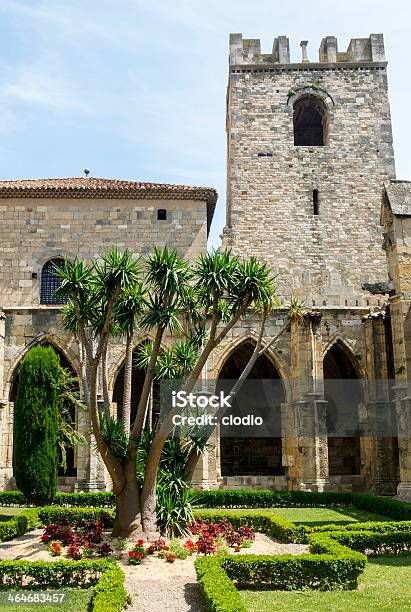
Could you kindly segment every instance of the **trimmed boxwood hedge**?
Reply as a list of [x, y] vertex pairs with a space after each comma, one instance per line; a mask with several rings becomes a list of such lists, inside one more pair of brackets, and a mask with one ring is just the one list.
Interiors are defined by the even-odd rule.
[[9, 520], [0, 522], [0, 542], [10, 540], [19, 536], [35, 528], [38, 523], [38, 519], [39, 509], [35, 508], [30, 508], [17, 515]]
[[365, 568], [366, 556], [343, 546], [326, 534], [314, 534], [313, 539], [317, 538], [318, 554], [288, 555], [231, 555], [224, 557], [200, 557], [195, 561], [198, 583], [209, 611], [224, 612], [242, 612], [246, 609], [236, 588], [263, 588], [289, 590], [308, 588], [327, 590], [337, 588], [356, 589], [358, 577]]
[[196, 514], [211, 523], [226, 518], [236, 526], [247, 525], [284, 541], [305, 541], [309, 543], [309, 554], [295, 555], [232, 555], [225, 557], [200, 557], [195, 562], [199, 585], [203, 594], [208, 610], [222, 612], [244, 611], [245, 607], [236, 588], [263, 588], [287, 590], [310, 588], [325, 590], [336, 588], [356, 589], [358, 577], [364, 569], [367, 558], [363, 553], [372, 554], [399, 553], [411, 551], [411, 521], [354, 523], [344, 526], [334, 525], [315, 527], [298, 526], [289, 521], [271, 514], [268, 510], [245, 510], [241, 513], [229, 511], [203, 510]]
[[103, 519], [108, 526], [112, 525], [114, 521], [114, 510], [99, 508], [71, 508], [51, 506], [49, 506], [38, 509], [38, 517], [42, 525], [46, 525], [52, 523], [57, 523], [66, 522], [70, 524], [76, 524], [84, 520], [90, 521], [97, 519]]
[[396, 520], [411, 520], [411, 504], [390, 498], [376, 496], [363, 493], [316, 492], [296, 491], [244, 490], [231, 490], [218, 489], [199, 492], [197, 504], [205, 508], [231, 508], [298, 507], [316, 507], [351, 506], [386, 516]]
[[[196, 491], [197, 501], [198, 506], [205, 508], [258, 508], [281, 507], [318, 507], [351, 506], [386, 516], [395, 520], [411, 520], [411, 504], [398, 500], [361, 493], [355, 493], [291, 491], [247, 490], [238, 489], [234, 490], [218, 489], [214, 490]], [[77, 507], [114, 508], [116, 499], [114, 494], [110, 492], [97, 492], [93, 493], [57, 493], [53, 505], [60, 506]], [[1, 491], [0, 496], [0, 506], [18, 505], [23, 506], [28, 504], [23, 495], [20, 491]]]
[[[115, 507], [116, 500], [115, 496], [112, 492], [70, 493], [57, 492], [53, 504], [57, 506], [78, 507], [99, 507], [103, 508], [108, 507]], [[0, 506], [25, 506], [30, 504], [21, 491], [0, 491]]]
[[0, 589], [4, 590], [17, 588], [22, 589], [57, 589], [65, 587], [86, 588], [94, 586], [94, 593], [92, 601], [92, 612], [121, 612], [127, 603], [130, 603], [130, 598], [124, 587], [124, 573], [114, 560], [101, 559], [103, 560], [82, 560], [78, 561], [66, 560], [60, 560], [52, 562], [16, 560], [12, 561], [0, 561]]

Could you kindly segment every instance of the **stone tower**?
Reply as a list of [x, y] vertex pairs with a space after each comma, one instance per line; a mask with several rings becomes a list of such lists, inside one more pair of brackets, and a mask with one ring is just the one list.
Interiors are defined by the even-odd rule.
[[349, 307], [373, 305], [377, 299], [361, 290], [362, 283], [380, 281], [385, 265], [385, 256], [381, 246], [381, 230], [378, 226], [382, 184], [395, 177], [394, 159], [383, 35], [374, 33], [367, 39], [352, 39], [346, 52], [338, 51], [337, 39], [331, 35], [322, 40], [317, 61], [308, 61], [306, 40], [302, 42], [302, 61], [291, 64], [288, 37], [281, 36], [275, 39], [271, 54], [261, 54], [259, 40], [243, 39], [241, 34], [232, 34], [230, 38], [229, 77], [227, 103], [228, 162], [227, 221], [222, 244], [245, 256], [254, 255], [267, 262], [278, 275], [279, 294], [285, 298], [292, 294], [303, 298], [308, 306]]

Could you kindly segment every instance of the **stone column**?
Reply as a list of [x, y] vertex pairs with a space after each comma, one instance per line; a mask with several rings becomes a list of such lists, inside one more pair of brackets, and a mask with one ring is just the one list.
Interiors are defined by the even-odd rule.
[[293, 321], [291, 328], [291, 361], [293, 385], [293, 401], [291, 407], [283, 405], [282, 410], [283, 425], [285, 437], [284, 444], [285, 463], [288, 463], [287, 472], [290, 488], [319, 491], [329, 488], [328, 455], [326, 420], [326, 403], [324, 396], [322, 346], [321, 320], [322, 312], [314, 311], [305, 315], [303, 321]]
[[386, 347], [387, 340], [385, 330], [385, 311], [380, 311], [364, 318], [364, 325], [366, 352], [366, 366], [368, 381], [368, 400], [366, 408], [366, 418], [362, 425], [366, 433], [361, 437], [362, 465], [369, 464], [371, 469], [371, 491], [376, 494], [383, 495], [394, 495], [398, 484], [397, 461], [395, 456], [396, 450], [394, 445], [395, 421], [389, 394], [389, 386]]
[[[110, 489], [109, 477], [103, 461], [99, 453], [96, 449], [94, 436], [90, 433], [91, 429], [91, 421], [88, 410], [80, 410], [78, 413], [78, 428], [79, 432], [86, 435], [88, 434], [89, 444], [79, 446], [77, 452], [77, 479], [75, 485], [75, 491], [104, 491]], [[103, 410], [103, 404], [99, 403], [99, 409]]]
[[13, 404], [9, 402], [7, 397], [3, 397], [4, 389], [5, 342], [5, 316], [0, 307], [0, 490], [13, 488]]
[[390, 299], [391, 324], [393, 344], [395, 379], [396, 384], [394, 388], [395, 398], [395, 405], [398, 435], [400, 482], [397, 489], [397, 495], [404, 499], [411, 499], [411, 427], [410, 410], [411, 396], [409, 388], [408, 375], [411, 352], [411, 338], [409, 317], [411, 302], [404, 299], [403, 295], [397, 294]]

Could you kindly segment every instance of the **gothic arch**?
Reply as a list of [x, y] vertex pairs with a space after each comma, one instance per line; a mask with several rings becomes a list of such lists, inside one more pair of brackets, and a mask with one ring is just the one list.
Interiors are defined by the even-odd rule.
[[330, 342], [324, 354], [323, 364], [324, 386], [324, 392], [327, 403], [326, 423], [327, 429], [329, 475], [336, 476], [361, 475], [362, 469], [361, 418], [361, 408], [364, 404], [364, 383], [358, 363], [349, 345], [340, 337]]
[[[216, 361], [212, 366], [210, 374], [214, 380], [218, 379], [221, 373], [223, 366], [233, 353], [237, 350], [239, 346], [247, 341], [254, 345], [257, 343], [258, 335], [255, 331], [247, 331], [242, 334], [229, 339], [229, 341], [223, 342], [223, 350], [218, 356]], [[291, 389], [288, 376], [287, 375], [287, 369], [285, 364], [275, 349], [271, 348], [266, 351], [265, 355], [269, 360], [278, 372], [283, 385], [285, 400], [286, 402], [291, 401]], [[271, 339], [265, 337], [263, 340], [263, 344], [268, 343]]]
[[342, 350], [347, 358], [351, 363], [353, 367], [356, 372], [359, 379], [366, 380], [366, 373], [363, 367], [355, 356], [352, 346], [350, 344], [348, 339], [339, 332], [336, 332], [331, 338], [325, 347], [323, 353], [323, 361], [328, 353], [336, 344]]
[[61, 342], [56, 335], [43, 332], [39, 334], [24, 347], [20, 352], [15, 355], [8, 368], [4, 383], [4, 397], [8, 398], [13, 384], [17, 375], [21, 362], [24, 357], [31, 348], [39, 344], [48, 344], [54, 347], [64, 357], [79, 380], [79, 384], [81, 387], [81, 382], [79, 358], [77, 352], [76, 353], [70, 345], [66, 345]]
[[[24, 347], [24, 348], [14, 359], [9, 369], [5, 387], [8, 400], [10, 403], [15, 401], [17, 390], [20, 366], [23, 359], [30, 349], [36, 346], [47, 344], [55, 350], [63, 367], [70, 369], [77, 379], [78, 388], [81, 389], [81, 379], [79, 375], [79, 366], [75, 367], [73, 362], [78, 362], [78, 356], [68, 347], [63, 346], [61, 342], [52, 334], [41, 333]], [[65, 472], [61, 466], [59, 466], [59, 477], [77, 477], [77, 456], [75, 448], [70, 447], [66, 449], [67, 469]], [[69, 408], [73, 425], [76, 426], [77, 416], [77, 408], [70, 404]]]
[[[225, 422], [222, 418], [219, 428], [219, 458], [222, 477], [266, 476], [271, 477], [284, 475], [284, 469], [282, 455], [282, 406], [285, 401], [285, 389], [281, 375], [271, 355], [263, 354], [255, 363], [246, 382], [233, 399], [230, 408], [221, 415], [229, 420]], [[237, 380], [251, 356], [256, 341], [247, 334], [229, 345], [223, 364], [218, 370], [217, 391], [229, 394], [233, 385], [233, 381]], [[251, 417], [261, 419], [260, 427], [251, 423], [242, 425], [242, 419]], [[237, 419], [237, 423], [231, 424], [231, 418]]]

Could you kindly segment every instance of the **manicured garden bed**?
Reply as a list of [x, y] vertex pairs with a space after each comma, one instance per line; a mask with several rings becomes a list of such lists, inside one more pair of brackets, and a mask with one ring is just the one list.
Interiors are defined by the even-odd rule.
[[[403, 565], [409, 570], [408, 557], [401, 553], [411, 552], [411, 505], [394, 500], [359, 494], [313, 494], [304, 492], [280, 493], [268, 491], [207, 491], [202, 494], [202, 507], [195, 510], [196, 517], [203, 521], [201, 529], [202, 546], [195, 544], [201, 554], [197, 557], [196, 550], [192, 550], [200, 588], [209, 609], [221, 612], [240, 612], [254, 605], [253, 597], [262, 602], [254, 604], [260, 609], [273, 609], [277, 604], [263, 598], [299, 596], [295, 591], [304, 591], [303, 597], [320, 597], [313, 606], [321, 610], [321, 597], [328, 601], [327, 608], [335, 609], [332, 597], [351, 589], [355, 596], [358, 581], [374, 579], [372, 573], [361, 574], [367, 566], [367, 556], [374, 555], [396, 554], [399, 563], [392, 568], [401, 574]], [[30, 586], [34, 588], [93, 588], [91, 607], [95, 612], [119, 612], [127, 599], [124, 587], [124, 574], [114, 559], [99, 559], [99, 546], [105, 542], [100, 539], [90, 552], [93, 559], [27, 562], [23, 561], [0, 561], [0, 588], [6, 589]], [[64, 542], [60, 554], [66, 557], [74, 536], [85, 556], [84, 546], [90, 548], [82, 530], [86, 524], [102, 522], [108, 530], [115, 520], [111, 494], [69, 494], [60, 500], [71, 500], [75, 507], [66, 505], [24, 509], [16, 506], [25, 500], [13, 491], [11, 496], [0, 494], [0, 500], [10, 504], [5, 513], [6, 520], [0, 522], [0, 541], [11, 540], [42, 525], [50, 537], [43, 540], [45, 546], [51, 546], [55, 539], [60, 547], [65, 537], [46, 526], [60, 523], [70, 531], [70, 541]], [[212, 535], [213, 527], [221, 530], [225, 521], [230, 521], [234, 532], [245, 532], [249, 528], [280, 542], [304, 546], [293, 554], [286, 548], [286, 554], [260, 554], [249, 554], [236, 545], [236, 540], [224, 533]], [[158, 546], [153, 555], [167, 561], [167, 555], [177, 559], [187, 557], [187, 551], [181, 545], [174, 550]], [[137, 544], [133, 549], [137, 566], [149, 555], [147, 544]], [[221, 538], [232, 547], [218, 555], [216, 544]], [[368, 590], [367, 583], [360, 582], [361, 590]], [[334, 593], [324, 594], [320, 591], [335, 589]], [[78, 535], [72, 530], [80, 525]], [[139, 573], [140, 567], [128, 569]], [[296, 609], [305, 609], [297, 602]], [[295, 605], [285, 602], [289, 609]], [[93, 507], [85, 507], [86, 500]], [[213, 500], [219, 507], [212, 507]], [[76, 608], [81, 610], [81, 601]]]
[[358, 589], [354, 591], [343, 591], [339, 590], [328, 592], [305, 590], [300, 592], [280, 591], [240, 591], [241, 599], [248, 612], [268, 612], [274, 610], [281, 612], [288, 612], [295, 609], [301, 612], [326, 612], [333, 611], [356, 612], [360, 610], [365, 612], [377, 610], [383, 612], [404, 611], [410, 608], [411, 594], [411, 555], [400, 555], [398, 556], [383, 556], [369, 559], [364, 571], [358, 581]]

